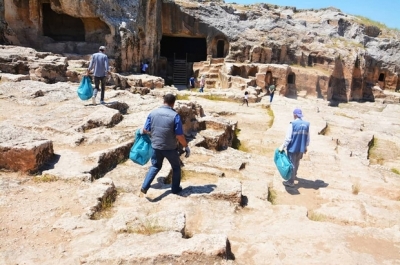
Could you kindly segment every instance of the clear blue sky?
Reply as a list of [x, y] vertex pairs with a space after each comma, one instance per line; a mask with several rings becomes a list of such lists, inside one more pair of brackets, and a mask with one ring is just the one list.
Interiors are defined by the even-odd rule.
[[300, 9], [309, 8], [320, 8], [332, 6], [338, 8], [347, 14], [360, 15], [385, 24], [389, 27], [400, 29], [400, 0], [329, 0], [272, 0], [268, 1], [254, 0], [225, 0], [225, 3], [230, 3], [234, 2], [238, 4], [246, 4], [263, 3], [274, 4], [282, 6], [293, 6]]

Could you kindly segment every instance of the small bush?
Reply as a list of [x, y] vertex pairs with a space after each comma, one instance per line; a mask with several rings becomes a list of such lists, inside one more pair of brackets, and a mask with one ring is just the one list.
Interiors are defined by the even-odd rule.
[[267, 200], [273, 205], [275, 205], [277, 202], [277, 194], [275, 190], [274, 190], [272, 186], [269, 186], [268, 189], [268, 195]]
[[325, 220], [326, 218], [326, 216], [322, 214], [319, 214], [313, 211], [308, 211], [307, 216], [310, 219], [308, 220], [316, 221], [320, 221], [320, 222]]

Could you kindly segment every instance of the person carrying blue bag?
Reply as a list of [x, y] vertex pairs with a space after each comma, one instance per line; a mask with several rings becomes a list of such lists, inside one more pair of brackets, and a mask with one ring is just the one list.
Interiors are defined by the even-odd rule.
[[87, 76], [83, 76], [83, 77], [77, 91], [78, 95], [81, 100], [87, 100], [93, 97], [93, 90], [90, 78]]
[[172, 168], [172, 183], [171, 190], [173, 194], [177, 194], [183, 190], [180, 186], [181, 176], [181, 163], [177, 148], [177, 139], [184, 148], [186, 153], [185, 158], [190, 157], [190, 150], [183, 132], [182, 124], [180, 116], [173, 108], [176, 100], [176, 97], [172, 94], [166, 94], [164, 97], [164, 105], [150, 112], [146, 120], [144, 127], [140, 129], [140, 134], [151, 134], [151, 140], [153, 151], [151, 159], [151, 167], [146, 175], [139, 194], [140, 197], [147, 193], [148, 190], [157, 173], [161, 170], [164, 158], [168, 160]]
[[104, 99], [105, 93], [106, 77], [109, 73], [110, 75], [109, 66], [109, 62], [108, 57], [105, 53], [105, 46], [100, 46], [99, 48], [99, 52], [96, 53], [92, 55], [89, 66], [88, 67], [86, 75], [88, 76], [89, 75], [91, 70], [93, 70], [95, 88], [93, 93], [92, 102], [93, 105], [96, 105], [96, 99], [98, 91], [101, 89], [100, 103], [105, 105]]
[[292, 172], [293, 170], [293, 166], [285, 151], [284, 153], [283, 149], [281, 152], [278, 147], [275, 151], [274, 156], [274, 161], [277, 168], [280, 174], [285, 181], [289, 180], [291, 177]]
[[302, 119], [303, 115], [301, 109], [297, 108], [293, 112], [294, 121], [292, 121], [287, 130], [286, 136], [283, 144], [279, 149], [280, 152], [283, 152], [286, 147], [287, 149], [288, 157], [293, 166], [290, 179], [283, 181], [283, 185], [291, 188], [295, 188], [294, 181], [297, 177], [297, 172], [299, 167], [300, 161], [303, 156], [303, 154], [307, 152], [307, 146], [309, 145], [310, 139], [309, 131], [310, 123]]

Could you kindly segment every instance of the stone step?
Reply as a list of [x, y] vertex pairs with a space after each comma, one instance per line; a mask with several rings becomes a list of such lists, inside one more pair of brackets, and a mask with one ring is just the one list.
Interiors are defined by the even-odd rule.
[[76, 152], [68, 150], [58, 150], [57, 153], [60, 157], [56, 163], [49, 163], [49, 169], [43, 171], [41, 175], [49, 175], [61, 179], [78, 179], [87, 180], [96, 179], [101, 177], [111, 170], [122, 161], [128, 158], [131, 147], [132, 147], [133, 141], [129, 141], [103, 150], [86, 155]]
[[127, 264], [186, 264], [195, 259], [197, 264], [218, 264], [231, 257], [230, 244], [226, 236], [218, 234], [197, 234], [188, 239], [183, 238], [181, 234], [176, 232], [162, 232], [151, 235], [129, 234], [121, 234], [117, 236], [117, 240], [110, 246], [104, 248], [100, 251], [83, 260], [82, 262], [89, 265], [100, 264], [113, 264], [117, 260], [123, 261]]

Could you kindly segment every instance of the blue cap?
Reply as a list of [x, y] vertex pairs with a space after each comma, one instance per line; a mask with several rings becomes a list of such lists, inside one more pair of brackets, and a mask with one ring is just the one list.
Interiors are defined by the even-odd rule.
[[303, 117], [302, 110], [300, 108], [296, 108], [293, 112], [293, 114], [300, 118]]

